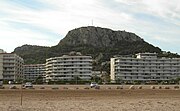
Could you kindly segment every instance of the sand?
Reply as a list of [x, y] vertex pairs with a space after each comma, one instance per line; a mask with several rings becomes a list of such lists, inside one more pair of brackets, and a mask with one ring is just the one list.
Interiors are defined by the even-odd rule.
[[23, 93], [22, 100], [22, 107], [20, 102], [21, 98], [21, 89], [0, 89], [0, 111], [180, 111], [180, 90], [170, 89], [152, 89], [148, 88], [140, 89], [134, 89], [134, 90], [126, 88], [127, 89], [116, 89], [115, 87], [107, 88], [111, 86], [109, 86], [99, 89], [84, 89], [85, 86], [79, 86], [79, 89], [76, 89], [77, 86], [72, 86], [65, 90], [62, 86], [58, 89], [53, 89], [49, 88], [41, 89], [37, 88], [33, 89], [24, 89], [22, 95]]

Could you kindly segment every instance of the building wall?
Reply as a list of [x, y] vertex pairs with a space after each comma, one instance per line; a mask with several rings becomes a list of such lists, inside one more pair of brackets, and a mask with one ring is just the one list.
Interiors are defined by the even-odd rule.
[[4, 50], [0, 49], [0, 53], [6, 53]]
[[56, 57], [47, 59], [46, 62], [46, 79], [49, 80], [49, 79], [53, 81], [64, 80], [72, 80], [78, 77], [79, 78], [83, 80], [90, 80], [91, 78], [92, 72], [92, 57], [90, 56], [71, 56], [65, 55], [61, 57]]
[[115, 82], [115, 58], [111, 58], [110, 65], [110, 79], [113, 81], [111, 82]]
[[149, 54], [143, 53], [142, 56], [138, 56], [138, 58], [126, 57], [120, 57], [112, 58], [111, 61], [111, 78], [113, 81], [118, 80], [133, 81], [131, 80], [149, 81], [168, 80], [175, 79], [178, 77], [180, 77], [180, 58], [176, 58], [172, 59], [168, 58], [157, 58], [157, 56], [152, 55], [155, 53]]
[[31, 64], [29, 65], [24, 65], [24, 80], [33, 81], [37, 79], [39, 77], [44, 77], [45, 75], [45, 64]]
[[3, 79], [3, 56], [4, 55], [0, 54], [0, 80]]
[[1, 54], [0, 54], [2, 58], [3, 55], [3, 66], [0, 66], [3, 70], [3, 75], [2, 73], [3, 77], [3, 80], [7, 80], [10, 81], [8, 80], [15, 81], [19, 79], [22, 79], [23, 73], [23, 64], [24, 62], [22, 58], [15, 54], [9, 53], [3, 53]]

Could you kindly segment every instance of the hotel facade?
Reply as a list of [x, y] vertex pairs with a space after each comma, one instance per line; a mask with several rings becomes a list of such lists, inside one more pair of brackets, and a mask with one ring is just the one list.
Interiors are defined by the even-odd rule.
[[14, 53], [6, 53], [5, 51], [1, 50], [0, 51], [0, 79], [4, 80], [5, 81], [16, 81], [22, 79], [23, 75], [23, 67], [24, 61], [21, 57]]
[[66, 81], [71, 80], [75, 80], [76, 78], [80, 78], [82, 80], [90, 80], [92, 75], [92, 58], [91, 56], [73, 55], [65, 55], [61, 57], [55, 57], [47, 59], [46, 60], [46, 81], [50, 81], [48, 80], [55, 81], [59, 81], [63, 80]]
[[134, 81], [140, 81], [144, 82], [153, 81], [167, 81], [178, 78], [180, 77], [180, 58], [158, 58], [156, 53], [138, 53], [140, 54], [136, 54], [136, 58], [132, 57], [117, 57], [111, 58], [111, 73], [110, 75], [112, 82], [125, 81], [131, 82]]
[[28, 65], [23, 65], [24, 69], [24, 80], [30, 81], [34, 81], [35, 80], [39, 77], [45, 78], [43, 77], [45, 77], [45, 72], [46, 74], [45, 69], [45, 64], [30, 64]]

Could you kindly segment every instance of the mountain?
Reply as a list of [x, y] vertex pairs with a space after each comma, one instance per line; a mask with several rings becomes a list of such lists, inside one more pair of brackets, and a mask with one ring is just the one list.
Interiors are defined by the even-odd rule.
[[73, 46], [82, 45], [87, 45], [100, 48], [108, 47], [109, 48], [113, 48], [115, 46], [119, 45], [119, 42], [131, 42], [129, 43], [136, 42], [143, 42], [143, 39], [142, 39], [133, 33], [122, 31], [114, 31], [110, 29], [97, 27], [90, 26], [88, 27], [83, 27], [76, 29], [73, 30], [68, 32], [64, 39], [62, 39], [59, 43], [59, 45]]
[[136, 34], [124, 31], [114, 31], [110, 29], [97, 27], [90, 26], [88, 27], [83, 27], [79, 28], [69, 31], [67, 35], [61, 40], [60, 41], [57, 46], [54, 46], [58, 49], [62, 49], [62, 48], [66, 49], [65, 52], [73, 51], [77, 51], [82, 53], [85, 54], [90, 54], [95, 59], [97, 59], [102, 62], [104, 61], [108, 61], [109, 59], [115, 55], [124, 55], [133, 54], [141, 52], [155, 52], [160, 53], [161, 51], [161, 49], [150, 44], [144, 41], [143, 39], [136, 35]]
[[156, 52], [163, 56], [161, 49], [150, 44], [145, 41], [134, 33], [123, 31], [115, 31], [110, 29], [98, 27], [90, 26], [87, 27], [82, 27], [74, 29], [68, 32], [68, 33], [57, 45], [50, 47], [39, 46], [25, 45], [15, 48], [14, 52], [21, 56], [25, 60], [25, 64], [45, 63], [45, 59], [48, 58], [58, 56], [62, 56], [62, 55], [70, 53], [71, 51], [75, 51], [80, 52], [85, 55], [91, 55], [95, 61], [93, 63], [94, 69], [100, 69], [101, 63], [111, 60], [109, 59], [115, 55], [126, 55], [133, 54], [141, 52]]

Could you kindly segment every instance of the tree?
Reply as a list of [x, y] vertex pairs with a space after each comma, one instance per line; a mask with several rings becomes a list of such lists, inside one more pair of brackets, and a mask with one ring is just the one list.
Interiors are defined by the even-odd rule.
[[38, 84], [42, 84], [43, 82], [43, 77], [42, 76], [38, 76], [35, 80], [35, 83]]
[[102, 83], [102, 79], [96, 75], [94, 76], [90, 79], [94, 82], [98, 83]]
[[180, 77], [179, 77], [174, 80], [175, 82], [175, 84], [180, 84]]

